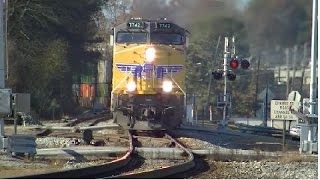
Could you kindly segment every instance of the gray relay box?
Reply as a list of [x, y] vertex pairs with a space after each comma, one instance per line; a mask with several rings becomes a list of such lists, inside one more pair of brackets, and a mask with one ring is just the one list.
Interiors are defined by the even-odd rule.
[[12, 113], [11, 100], [12, 93], [11, 89], [0, 89], [0, 115], [8, 115]]

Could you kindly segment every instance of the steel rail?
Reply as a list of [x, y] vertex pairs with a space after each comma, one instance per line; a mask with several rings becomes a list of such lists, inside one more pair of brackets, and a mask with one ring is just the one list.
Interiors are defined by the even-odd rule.
[[[73, 121], [68, 123], [64, 126], [62, 127], [72, 127], [76, 126], [76, 125], [86, 121], [94, 120], [94, 122], [90, 123], [89, 126], [93, 126], [107, 119], [107, 116], [105, 116], [109, 114], [99, 114], [101, 115], [97, 115], [88, 117], [77, 118], [77, 119]], [[44, 130], [36, 134], [37, 137], [40, 137], [47, 136], [53, 132], [53, 130], [49, 128], [45, 128]]]
[[169, 135], [170, 134], [165, 133], [165, 136], [169, 138], [174, 144], [183, 150], [185, 154], [182, 155], [188, 156], [187, 161], [183, 163], [174, 165], [173, 166], [165, 167], [157, 169], [150, 170], [134, 173], [127, 174], [110, 177], [105, 177], [108, 178], [122, 179], [135, 178], [142, 178], [146, 179], [159, 178], [163, 178], [168, 177], [185, 172], [186, 172], [195, 167], [194, 157], [192, 151], [186, 148], [180, 143]]
[[68, 179], [70, 178], [74, 179], [74, 178], [78, 179], [83, 178], [99, 178], [107, 176], [111, 176], [114, 171], [120, 168], [127, 166], [127, 165], [131, 160], [131, 154], [133, 153], [134, 149], [132, 141], [132, 137], [130, 133], [129, 134], [129, 139], [130, 143], [128, 152], [123, 156], [117, 159], [107, 163], [100, 165], [74, 169], [68, 170], [58, 171], [46, 173], [31, 175], [15, 177], [7, 178], [10, 179], [49, 179], [64, 178]]

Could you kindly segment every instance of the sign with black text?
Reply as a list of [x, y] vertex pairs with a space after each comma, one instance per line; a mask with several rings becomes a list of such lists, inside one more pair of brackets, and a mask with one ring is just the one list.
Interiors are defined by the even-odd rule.
[[294, 103], [300, 103], [295, 101], [281, 100], [272, 100], [271, 103], [271, 119], [274, 120], [298, 120], [298, 117], [295, 115], [291, 113], [290, 108], [296, 104]]

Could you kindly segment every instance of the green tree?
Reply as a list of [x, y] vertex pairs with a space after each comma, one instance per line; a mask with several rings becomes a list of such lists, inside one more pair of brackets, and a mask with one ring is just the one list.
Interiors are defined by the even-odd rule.
[[[218, 16], [208, 17], [207, 19], [203, 19], [191, 25], [191, 33], [190, 46], [187, 53], [188, 57], [187, 66], [188, 71], [187, 76], [187, 91], [190, 95], [194, 93], [201, 96], [198, 100], [198, 106], [203, 107], [207, 106], [208, 101], [210, 104], [215, 106], [216, 102], [216, 95], [223, 93], [224, 82], [222, 81], [212, 80], [211, 93], [210, 97], [208, 97], [208, 86], [211, 74], [213, 70], [223, 69], [223, 65], [224, 37], [228, 37], [235, 36], [237, 40], [237, 55], [241, 57], [248, 57], [248, 46], [246, 38], [247, 36], [244, 24], [237, 18], [224, 15], [220, 15]], [[253, 101], [254, 92], [250, 90], [248, 84], [251, 82], [246, 78], [241, 78], [233, 82], [228, 82], [228, 90], [233, 96], [234, 101], [233, 106], [236, 110], [245, 103], [249, 104], [244, 107], [239, 109], [236, 113], [245, 114], [250, 113]], [[245, 76], [250, 76], [250, 73], [241, 71], [237, 71], [238, 76], [242, 74]], [[219, 36], [222, 38], [218, 47], [217, 55], [214, 54], [218, 41]], [[239, 95], [238, 91], [247, 92], [246, 97]], [[191, 103], [191, 98], [189, 95], [189, 103]], [[218, 111], [216, 108], [215, 112], [218, 116]]]
[[49, 115], [50, 103], [55, 99], [57, 105], [61, 105], [60, 114], [62, 110], [71, 112], [75, 109], [72, 96], [72, 75], [81, 73], [81, 65], [85, 62], [91, 62], [96, 60], [96, 55], [88, 53], [84, 47], [87, 40], [93, 38], [97, 30], [97, 25], [91, 25], [95, 23], [94, 15], [101, 10], [101, 6], [107, 1], [101, 0], [94, 0], [90, 1], [84, 0], [55, 1], [43, 0], [17, 0], [9, 2], [8, 20], [9, 58], [9, 79], [7, 83], [16, 92], [22, 92], [31, 93], [32, 101], [32, 108], [38, 113], [44, 115]]

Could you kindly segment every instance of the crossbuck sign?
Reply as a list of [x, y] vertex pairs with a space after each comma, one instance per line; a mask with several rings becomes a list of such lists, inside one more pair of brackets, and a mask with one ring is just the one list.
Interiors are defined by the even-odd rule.
[[274, 120], [298, 120], [298, 117], [290, 112], [290, 107], [294, 105], [296, 103], [300, 103], [295, 101], [281, 100], [272, 100], [271, 103], [271, 119]]

